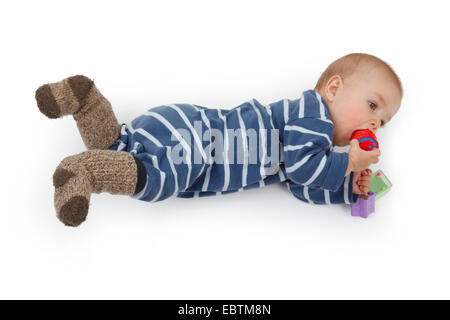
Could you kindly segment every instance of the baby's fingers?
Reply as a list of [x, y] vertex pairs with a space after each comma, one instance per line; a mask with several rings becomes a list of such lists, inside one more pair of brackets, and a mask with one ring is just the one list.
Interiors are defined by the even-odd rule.
[[370, 182], [361, 181], [358, 183], [358, 187], [362, 192], [367, 193], [369, 191], [370, 187]]
[[[365, 185], [369, 186], [371, 181], [370, 178], [370, 177], [366, 177], [365, 175], [365, 177], [361, 177], [361, 179], [359, 179], [358, 184], [361, 185]], [[362, 178], [367, 178], [365, 179], [364, 179]], [[370, 179], [366, 179], [368, 178]]]
[[379, 149], [375, 149], [371, 151], [367, 151], [370, 153], [370, 158], [372, 163], [377, 163], [379, 160], [380, 155], [381, 157], [381, 151], [380, 153]]
[[381, 151], [377, 148], [374, 149], [370, 151], [369, 152], [377, 156], [377, 157], [381, 156]]
[[359, 179], [359, 181], [366, 182], [370, 182], [371, 180], [371, 176], [361, 176]]

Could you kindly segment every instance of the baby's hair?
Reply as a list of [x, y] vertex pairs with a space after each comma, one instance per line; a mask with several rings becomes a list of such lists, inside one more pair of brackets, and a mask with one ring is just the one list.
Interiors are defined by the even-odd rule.
[[336, 60], [330, 64], [327, 68], [321, 75], [314, 89], [321, 94], [322, 90], [326, 87], [327, 83], [332, 76], [336, 75], [340, 75], [344, 79], [356, 72], [360, 64], [366, 65], [369, 64], [374, 67], [380, 67], [386, 70], [392, 77], [392, 79], [396, 84], [400, 92], [400, 95], [403, 96], [403, 88], [400, 79], [391, 66], [384, 61], [379, 58], [372, 55], [361, 53], [353, 53], [342, 57]]

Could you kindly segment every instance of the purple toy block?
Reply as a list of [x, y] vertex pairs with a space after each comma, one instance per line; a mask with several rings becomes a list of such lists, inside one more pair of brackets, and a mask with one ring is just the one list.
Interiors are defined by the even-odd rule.
[[351, 215], [354, 216], [358, 216], [363, 218], [367, 218], [370, 214], [374, 212], [375, 208], [375, 193], [370, 191], [368, 193], [368, 199], [362, 199], [360, 196], [357, 201], [357, 202], [351, 205]]

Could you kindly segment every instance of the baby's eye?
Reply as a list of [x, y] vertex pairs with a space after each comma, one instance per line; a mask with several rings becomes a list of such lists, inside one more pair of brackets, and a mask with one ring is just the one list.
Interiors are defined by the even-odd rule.
[[376, 104], [376, 103], [369, 101], [369, 107], [373, 110], [375, 110], [377, 105]]

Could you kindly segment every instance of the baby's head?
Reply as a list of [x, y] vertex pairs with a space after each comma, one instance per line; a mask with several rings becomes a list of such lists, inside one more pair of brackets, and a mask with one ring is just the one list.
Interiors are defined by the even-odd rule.
[[315, 89], [325, 100], [329, 107], [334, 127], [334, 135], [333, 144], [340, 146], [349, 145], [352, 132], [358, 129], [370, 129], [375, 133], [379, 127], [385, 125], [396, 113], [400, 107], [403, 91], [399, 78], [390, 66], [380, 59], [372, 55], [355, 53], [347, 55], [335, 61], [323, 72], [316, 85]]

